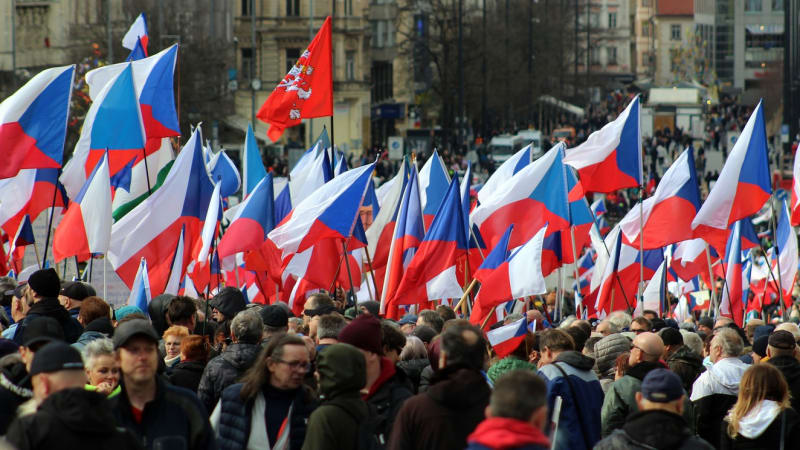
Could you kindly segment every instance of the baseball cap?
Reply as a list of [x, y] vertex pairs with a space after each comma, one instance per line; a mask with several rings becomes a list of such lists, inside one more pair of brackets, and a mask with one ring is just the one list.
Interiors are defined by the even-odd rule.
[[260, 311], [260, 315], [264, 324], [264, 325], [275, 328], [280, 328], [288, 325], [288, 315], [282, 307], [277, 305], [265, 305]]
[[96, 291], [91, 285], [77, 281], [68, 281], [62, 283], [60, 294], [77, 301], [81, 301], [90, 296], [96, 296]]
[[779, 349], [788, 350], [794, 349], [797, 345], [793, 335], [791, 332], [784, 330], [779, 330], [774, 332], [769, 336], [768, 343], [769, 346]]
[[29, 348], [37, 344], [44, 343], [48, 343], [52, 341], [64, 341], [64, 335], [63, 328], [56, 319], [48, 316], [39, 316], [31, 319], [26, 325], [23, 331], [22, 340], [24, 346]]
[[134, 319], [121, 324], [115, 329], [113, 340], [115, 349], [122, 347], [132, 338], [139, 335], [151, 339], [154, 343], [159, 343], [159, 338], [153, 326], [147, 321], [143, 319]]
[[418, 317], [417, 315], [411, 314], [410, 313], [405, 315], [400, 319], [399, 323], [400, 325], [411, 324], [416, 324]]
[[643, 397], [650, 401], [658, 403], [667, 403], [679, 399], [684, 393], [680, 378], [674, 373], [666, 369], [656, 369], [649, 372], [642, 381], [641, 390]]
[[50, 373], [65, 370], [83, 370], [84, 366], [81, 354], [74, 348], [63, 342], [51, 342], [39, 349], [34, 356], [31, 365], [30, 375], [33, 376], [42, 373]]

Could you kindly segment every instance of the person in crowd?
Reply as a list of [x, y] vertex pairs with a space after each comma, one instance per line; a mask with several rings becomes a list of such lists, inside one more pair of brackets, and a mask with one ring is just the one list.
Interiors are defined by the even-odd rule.
[[189, 330], [187, 327], [180, 325], [172, 325], [163, 333], [163, 338], [165, 349], [165, 354], [164, 361], [168, 371], [180, 361], [180, 348], [182, 339], [189, 336]]
[[263, 448], [270, 449], [301, 449], [306, 438], [308, 419], [316, 405], [313, 393], [302, 383], [310, 366], [310, 355], [302, 339], [296, 335], [284, 335], [273, 337], [261, 352], [255, 362], [237, 384], [226, 387], [211, 416], [211, 423], [217, 435], [220, 448], [225, 449]]
[[653, 325], [650, 319], [648, 319], [642, 316], [634, 318], [631, 322], [629, 330], [635, 334], [639, 334], [644, 332], [648, 332], [653, 330]]
[[343, 329], [348, 325], [343, 316], [336, 313], [321, 315], [317, 323], [316, 346], [317, 353], [328, 346], [338, 343], [338, 336], [342, 329]]
[[182, 326], [186, 328], [190, 334], [199, 334], [197, 328], [197, 306], [192, 298], [185, 296], [176, 296], [170, 301], [166, 311], [166, 320], [169, 326]]
[[615, 333], [602, 338], [594, 344], [594, 349], [595, 369], [604, 393], [606, 393], [615, 381], [616, 365], [616, 360], [621, 354], [629, 352], [631, 348], [631, 340], [619, 333]]
[[741, 377], [741, 383], [736, 402], [724, 418], [719, 448], [724, 450], [733, 449], [783, 449], [796, 448], [800, 442], [800, 416], [790, 405], [790, 393], [786, 381], [779, 370], [770, 364], [757, 364], [748, 368]]
[[196, 393], [198, 389], [205, 367], [208, 357], [208, 346], [202, 336], [194, 335], [190, 335], [182, 339], [180, 350], [180, 362], [173, 366], [168, 376], [169, 380], [173, 385], [185, 388]]
[[[644, 310], [642, 313], [642, 317], [650, 321], [658, 317], [658, 313], [656, 311], [650, 310]], [[633, 325], [631, 325], [631, 328], [633, 328]]]
[[85, 329], [73, 346], [80, 351], [89, 343], [96, 339], [107, 338], [113, 334], [113, 326], [110, 317], [111, 313], [111, 309], [110, 305], [100, 298], [95, 296], [90, 296], [81, 301], [80, 311], [78, 313], [77, 320]]
[[394, 364], [398, 363], [400, 354], [405, 346], [406, 338], [398, 326], [390, 321], [386, 320], [381, 322], [382, 342], [382, 355], [390, 360]]
[[514, 370], [527, 370], [537, 372], [537, 366], [532, 362], [536, 357], [534, 356], [538, 349], [539, 345], [536, 335], [527, 331], [525, 337], [515, 349], [507, 356], [493, 363], [487, 371], [487, 375], [490, 381], [494, 382], [507, 372]]
[[261, 340], [263, 331], [263, 322], [261, 317], [256, 311], [245, 310], [239, 312], [230, 323], [230, 331], [232, 343], [226, 347], [222, 353], [209, 361], [204, 370], [197, 392], [200, 399], [209, 413], [213, 411], [223, 390], [238, 381], [245, 372], [253, 363], [261, 349], [259, 344]]
[[289, 318], [285, 309], [279, 305], [266, 305], [259, 311], [264, 327], [262, 338], [262, 344], [266, 344], [275, 336], [286, 334], [288, 331], [288, 324]]
[[419, 312], [417, 323], [416, 326], [428, 326], [432, 328], [437, 334], [442, 332], [442, 330], [444, 323], [440, 315], [433, 310], [423, 310]]
[[417, 320], [418, 320], [418, 316], [414, 314], [408, 313], [402, 317], [398, 323], [401, 327], [401, 331], [408, 336], [412, 334], [416, 326]]
[[667, 327], [659, 331], [658, 335], [660, 336], [664, 344], [664, 352], [662, 358], [670, 369], [681, 378], [684, 388], [687, 393], [691, 394], [692, 386], [697, 377], [705, 370], [702, 364], [702, 356], [692, 351], [689, 347], [685, 346], [682, 333], [674, 328]]
[[212, 318], [218, 323], [230, 321], [240, 312], [246, 309], [246, 301], [243, 294], [239, 288], [229, 286], [221, 289], [208, 303], [212, 308]]
[[370, 300], [363, 302], [359, 303], [358, 308], [359, 314], [370, 314], [376, 317], [378, 317], [380, 313], [380, 302]]
[[303, 323], [307, 330], [308, 336], [316, 336], [316, 329], [320, 316], [337, 311], [333, 301], [330, 296], [324, 293], [315, 293], [308, 297], [304, 305], [303, 316]]
[[582, 328], [578, 327], [568, 327], [562, 329], [571, 336], [575, 345], [575, 350], [582, 353], [586, 342], [591, 335], [585, 333]]
[[86, 389], [96, 391], [107, 396], [115, 395], [119, 392], [120, 370], [114, 347], [113, 340], [106, 338], [101, 338], [93, 341], [86, 345], [83, 350], [83, 358], [87, 380]]
[[629, 330], [632, 322], [632, 316], [623, 311], [615, 311], [608, 315], [608, 319], [613, 330], [619, 330], [615, 332], [621, 332], [627, 330]]
[[[367, 370], [363, 351], [345, 343], [338, 343], [330, 346], [320, 353], [317, 362], [317, 370], [321, 403], [311, 414], [308, 423], [305, 440], [302, 447], [303, 450], [329, 449], [334, 450], [340, 449], [345, 450], [360, 448], [368, 448], [378, 445], [376, 441], [362, 442], [360, 428], [369, 416], [369, 409], [361, 394], [367, 382]], [[370, 443], [375, 445], [363, 446]]]
[[17, 329], [27, 314], [32, 304], [32, 299], [25, 295], [28, 288], [26, 283], [22, 283], [17, 286], [10, 295], [7, 291], [4, 295], [6, 297], [10, 296], [10, 316], [13, 323], [0, 334], [2, 338], [11, 340], [14, 338]]
[[450, 306], [446, 305], [440, 305], [436, 307], [436, 312], [442, 319], [444, 323], [450, 320], [456, 319], [456, 314], [454, 310]]
[[422, 340], [415, 336], [407, 336], [405, 345], [400, 354], [400, 360], [396, 365], [405, 372], [411, 382], [414, 389], [414, 394], [418, 393], [420, 381], [421, 373], [426, 367], [430, 366], [426, 347]]
[[59, 302], [70, 314], [73, 318], [78, 319], [82, 303], [86, 298], [95, 296], [97, 295], [95, 290], [90, 284], [79, 281], [66, 281], [61, 284], [60, 291], [58, 297]]
[[45, 344], [37, 353], [32, 362], [30, 373], [32, 380], [34, 394], [38, 407], [34, 414], [19, 418], [9, 428], [6, 438], [11, 444], [20, 449], [47, 449], [60, 448], [103, 449], [110, 448], [123, 450], [140, 448], [135, 437], [126, 431], [117, 428], [110, 407], [102, 394], [85, 390], [86, 375], [80, 353], [62, 341]]
[[403, 370], [397, 368], [396, 364], [383, 354], [383, 333], [380, 319], [370, 314], [362, 314], [340, 331], [338, 338], [339, 342], [349, 344], [359, 349], [364, 354], [366, 365], [366, 383], [361, 396], [374, 410], [374, 415], [380, 419], [376, 421], [376, 433], [384, 442], [388, 439], [398, 412], [405, 401], [413, 395], [413, 386]]
[[697, 331], [703, 333], [707, 336], [713, 334], [714, 323], [713, 319], [707, 316], [702, 316], [698, 322]]
[[487, 359], [486, 342], [480, 329], [472, 325], [459, 323], [448, 328], [437, 341], [441, 346], [439, 351], [437, 343], [432, 354], [438, 353], [438, 368], [432, 380], [432, 385], [424, 392], [416, 395], [407, 400], [399, 411], [393, 427], [388, 446], [390, 450], [415, 449], [464, 449], [467, 444], [467, 437], [484, 418], [485, 409], [489, 402], [491, 390], [482, 372], [486, 367]]
[[4, 276], [0, 278], [0, 305], [8, 318], [12, 318], [11, 311], [11, 305], [15, 290], [18, 286], [17, 281], [12, 277]]
[[681, 329], [680, 332], [683, 338], [684, 345], [696, 354], [702, 358], [703, 356], [703, 340], [697, 332], [688, 331]]
[[603, 393], [598, 379], [593, 370], [594, 360], [574, 350], [574, 343], [567, 333], [559, 329], [550, 329], [541, 334], [539, 341], [540, 356], [539, 365], [539, 374], [547, 382], [548, 411], [552, 414], [556, 397], [561, 396], [563, 400], [557, 435], [554, 438], [557, 449], [591, 448], [600, 438], [600, 418], [597, 412], [603, 403]]
[[[147, 316], [144, 316], [150, 318], [152, 324], [159, 336], [162, 336], [164, 332], [170, 325], [168, 322], [167, 317], [168, 308], [172, 301], [176, 296], [169, 294], [161, 294], [150, 301], [147, 306]], [[118, 321], [122, 319], [118, 313], [117, 318]]]
[[604, 337], [614, 334], [618, 333], [622, 330], [616, 328], [608, 319], [604, 319], [598, 324], [595, 331]]
[[723, 325], [715, 331], [709, 347], [709, 356], [713, 365], [699, 376], [692, 386], [691, 400], [694, 404], [696, 431], [699, 436], [711, 443], [714, 447], [719, 448], [720, 444], [720, 424], [728, 411], [736, 402], [742, 375], [749, 366], [738, 359], [743, 349], [743, 341], [736, 331]]
[[113, 414], [118, 424], [133, 433], [142, 447], [148, 450], [172, 448], [184, 448], [188, 450], [216, 449], [216, 441], [204, 406], [191, 391], [171, 385], [156, 374], [159, 356], [157, 347], [159, 338], [153, 326], [145, 320], [135, 319], [120, 324], [115, 331], [113, 340], [116, 349], [122, 375], [121, 392], [110, 399]]
[[509, 449], [546, 450], [550, 448], [550, 443], [543, 430], [547, 424], [547, 389], [544, 381], [533, 372], [526, 370], [512, 370], [501, 376], [495, 383], [486, 412], [486, 417], [468, 437], [468, 450]]
[[796, 411], [800, 411], [800, 378], [800, 363], [798, 359], [800, 352], [793, 335], [789, 331], [783, 330], [779, 330], [769, 335], [766, 353], [769, 358], [768, 363], [776, 367], [783, 375], [788, 385], [791, 396], [791, 406]]
[[685, 401], [685, 392], [680, 378], [669, 370], [661, 368], [649, 371], [642, 381], [641, 390], [635, 394], [638, 411], [627, 417], [623, 427], [615, 430], [596, 445], [594, 450], [661, 449], [708, 450], [714, 449], [709, 443], [696, 436], [683, 416]]
[[33, 318], [45, 316], [55, 319], [61, 327], [65, 338], [68, 343], [75, 343], [83, 332], [83, 328], [77, 320], [59, 303], [58, 298], [60, 291], [60, 280], [54, 268], [37, 270], [29, 278], [25, 294], [32, 304], [25, 317], [15, 331], [14, 340], [21, 345], [25, 328]]

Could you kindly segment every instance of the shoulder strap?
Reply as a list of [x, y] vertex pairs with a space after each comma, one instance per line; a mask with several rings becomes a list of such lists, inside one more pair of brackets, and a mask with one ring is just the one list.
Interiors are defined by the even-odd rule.
[[563, 377], [566, 381], [572, 397], [572, 402], [576, 410], [576, 415], [578, 420], [582, 435], [584, 436], [584, 442], [588, 442], [586, 440], [590, 434], [586, 431], [581, 414], [577, 407], [577, 401], [578, 397], [575, 391], [569, 376], [564, 369], [559, 366], [557, 362], [554, 362], [552, 365], [558, 369], [561, 373]]
[[785, 442], [786, 422], [786, 412], [785, 410], [781, 412], [782, 417], [781, 421], [780, 444], [779, 449], [784, 450], [785, 446]]

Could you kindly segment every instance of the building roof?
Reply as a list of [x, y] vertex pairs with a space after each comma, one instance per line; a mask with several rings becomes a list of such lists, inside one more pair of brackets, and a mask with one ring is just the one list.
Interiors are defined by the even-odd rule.
[[694, 0], [657, 0], [656, 5], [657, 8], [656, 13], [657, 16], [694, 16]]

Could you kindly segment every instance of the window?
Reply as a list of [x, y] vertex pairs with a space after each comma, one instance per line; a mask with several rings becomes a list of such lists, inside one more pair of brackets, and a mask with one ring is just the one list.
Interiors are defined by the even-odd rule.
[[286, 16], [300, 16], [300, 0], [286, 0]]
[[616, 65], [618, 64], [617, 59], [617, 48], [615, 47], [609, 47], [607, 48], [608, 60], [608, 65]]
[[771, 8], [773, 12], [784, 12], [784, 0], [772, 0], [772, 8]]
[[642, 7], [650, 7], [651, 5], [651, 0], [642, 0]]
[[347, 51], [345, 57], [346, 57], [345, 66], [345, 76], [346, 80], [351, 81], [355, 80], [355, 63], [356, 51]]
[[590, 63], [593, 65], [599, 64], [600, 61], [598, 48], [594, 47], [593, 46], [590, 50]]
[[252, 60], [253, 62], [252, 55], [253, 55], [252, 48], [241, 48], [241, 66], [239, 71], [244, 81], [251, 80], [253, 77], [251, 71], [255, 70], [251, 66]]
[[613, 13], [608, 13], [608, 28], [616, 28], [617, 26], [617, 13], [615, 12], [611, 12]]
[[285, 50], [286, 62], [286, 73], [288, 73], [292, 68], [300, 57], [300, 49], [296, 48], [288, 48]]
[[386, 47], [392, 47], [394, 44], [394, 25], [392, 21], [388, 19], [385, 26], [385, 35], [384, 42]]
[[589, 23], [590, 27], [591, 27], [595, 28], [599, 26], [599, 15], [595, 13], [591, 13], [589, 17], [590, 17], [590, 21]]
[[679, 25], [671, 25], [671, 40], [676, 41], [680, 41], [681, 39], [681, 26]]
[[246, 16], [251, 15], [251, 8], [250, 8], [252, 0], [241, 0], [241, 14], [242, 16]]
[[745, 0], [745, 12], [761, 12], [762, 10], [762, 0]]
[[651, 25], [649, 21], [643, 21], [641, 25], [642, 32], [642, 36], [644, 37], [648, 37], [649, 38], [651, 34]]
[[352, 16], [353, 14], [353, 0], [343, 0], [344, 6], [344, 15], [347, 16]]
[[381, 20], [377, 20], [372, 22], [372, 46], [375, 48], [380, 48], [384, 47], [385, 30], [386, 26], [386, 22]]

